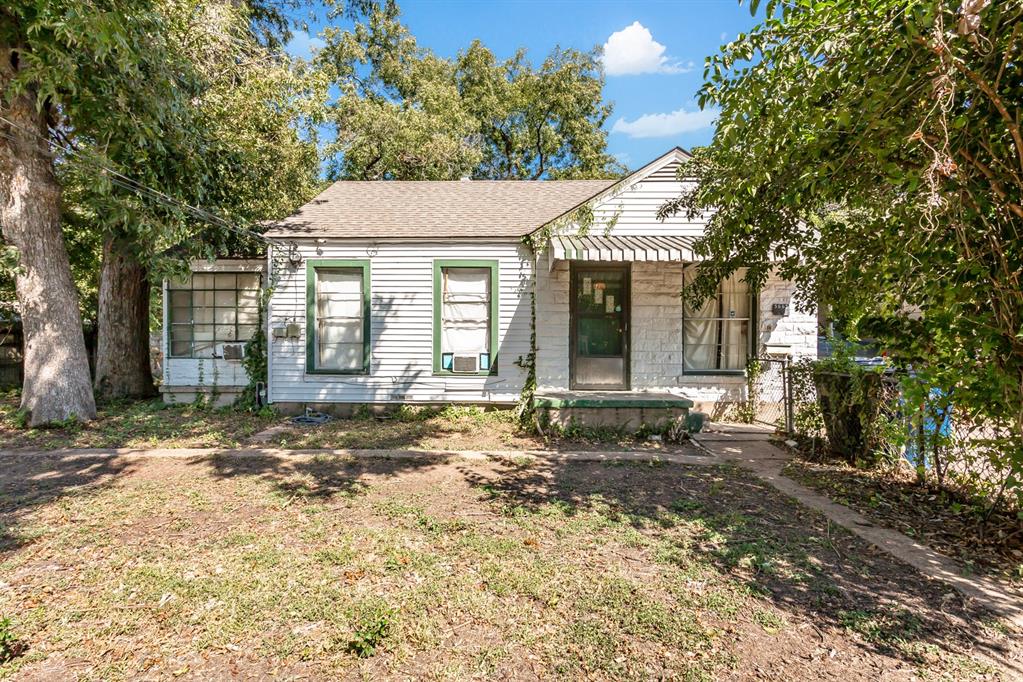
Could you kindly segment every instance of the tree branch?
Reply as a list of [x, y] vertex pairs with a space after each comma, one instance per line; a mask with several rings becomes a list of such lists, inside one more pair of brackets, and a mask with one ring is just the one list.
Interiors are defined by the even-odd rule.
[[969, 163], [980, 171], [988, 180], [993, 190], [998, 197], [1010, 211], [1019, 217], [1023, 219], [1023, 207], [1009, 200], [1007, 193], [1004, 188], [995, 175], [985, 164], [975, 157], [967, 149], [959, 149], [957, 153], [965, 158]]
[[1011, 115], [999, 94], [995, 91], [987, 81], [978, 74], [956, 59], [951, 59], [950, 62], [961, 72], [967, 76], [989, 99], [1001, 116], [1014, 142], [1020, 167], [1023, 171], [1023, 135], [1017, 122]]

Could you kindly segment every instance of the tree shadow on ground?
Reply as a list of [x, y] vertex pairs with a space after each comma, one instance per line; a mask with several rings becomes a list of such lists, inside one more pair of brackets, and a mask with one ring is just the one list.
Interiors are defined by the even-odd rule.
[[254, 454], [241, 450], [220, 452], [190, 459], [189, 465], [205, 467], [214, 478], [224, 479], [239, 477], [255, 478], [272, 485], [274, 489], [287, 497], [323, 501], [360, 494], [368, 488], [367, 479], [398, 476], [405, 472], [427, 469], [447, 464], [449, 458], [443, 455], [384, 458], [363, 458], [326, 454], [289, 453], [277, 455], [264, 453]]
[[138, 466], [138, 461], [123, 457], [104, 455], [69, 455], [7, 454], [0, 457], [0, 550], [1, 555], [18, 549], [28, 543], [21, 531], [27, 515], [33, 510], [54, 500], [72, 495], [84, 495], [91, 494], [114, 484], [119, 478], [132, 472]]
[[704, 529], [696, 543], [684, 542], [676, 547], [680, 570], [697, 561], [711, 564], [720, 574], [741, 580], [796, 622], [809, 623], [818, 633], [829, 632], [840, 636], [855, 631], [863, 649], [918, 665], [923, 662], [922, 652], [977, 651], [1006, 667], [1012, 675], [1023, 675], [1016, 644], [992, 642], [992, 631], [985, 626], [995, 619], [977, 605], [969, 604], [949, 586], [931, 580], [737, 467], [608, 462], [604, 463], [547, 461], [528, 466], [507, 462], [495, 472], [461, 466], [465, 479], [508, 513], [539, 512], [553, 503], [569, 516], [598, 509], [604, 514], [650, 533], [682, 523]]
[[[911, 667], [923, 665], [920, 649], [981, 654], [1000, 662], [1013, 676], [1023, 674], [1019, 666], [1019, 645], [1006, 638], [994, 638], [984, 624], [992, 618], [939, 582], [926, 580], [913, 570], [809, 510], [748, 473], [730, 466], [693, 466], [664, 463], [585, 462], [555, 459], [490, 462], [414, 454], [389, 459], [349, 457], [307, 453], [255, 454], [244, 450], [188, 459], [186, 465], [217, 479], [253, 479], [270, 484], [289, 501], [323, 503], [363, 494], [379, 482], [407, 476], [421, 487], [428, 483], [436, 504], [462, 490], [456, 502], [477, 499], [488, 508], [485, 515], [475, 516], [483, 533], [508, 525], [488, 524], [487, 518], [534, 514], [557, 526], [560, 517], [594, 513], [631, 527], [660, 543], [660, 556], [631, 557], [654, 571], [683, 575], [695, 565], [705, 566], [728, 582], [743, 584], [778, 610], [795, 626], [806, 624], [819, 634], [821, 648], [843, 646], [901, 661]], [[102, 490], [146, 461], [123, 457], [68, 455], [38, 456], [4, 456], [0, 492], [1, 548], [5, 553], [24, 544], [17, 529], [30, 511], [61, 496]], [[394, 497], [408, 490], [403, 484], [380, 493]], [[785, 655], [807, 658], [810, 652], [794, 650]], [[767, 654], [777, 665], [782, 657], [773, 651]], [[554, 505], [559, 515], [546, 516]]]
[[974, 570], [1005, 579], [1014, 571], [1023, 571], [1023, 517], [1008, 505], [993, 509], [989, 508], [990, 500], [931, 484], [918, 482], [914, 473], [903, 469], [893, 471], [854, 469], [842, 463], [829, 462], [817, 463], [793, 458], [784, 470], [787, 476], [857, 510], [872, 520], [904, 532], [944, 553], [965, 562]]

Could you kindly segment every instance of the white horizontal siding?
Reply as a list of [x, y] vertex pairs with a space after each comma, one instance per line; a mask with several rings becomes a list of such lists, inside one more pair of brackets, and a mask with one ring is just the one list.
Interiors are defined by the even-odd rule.
[[248, 383], [248, 377], [240, 360], [226, 360], [219, 358], [194, 359], [190, 358], [167, 358], [164, 362], [164, 382], [167, 386], [180, 387], [245, 387]]
[[[657, 212], [667, 201], [678, 198], [684, 190], [692, 189], [696, 184], [692, 180], [680, 181], [676, 178], [677, 162], [671, 162], [659, 168], [655, 168], [647, 175], [622, 188], [618, 188], [593, 206], [594, 221], [588, 230], [591, 235], [601, 235], [611, 226], [610, 234], [626, 236], [638, 235], [667, 236], [702, 236], [709, 213], [690, 220], [684, 213], [661, 221], [657, 219]], [[564, 235], [578, 232], [578, 225], [570, 224], [563, 231]]]
[[[271, 339], [270, 377], [270, 398], [272, 402], [348, 402], [352, 403], [473, 401], [514, 402], [519, 398], [526, 372], [514, 363], [529, 353], [532, 262], [529, 250], [516, 241], [483, 244], [433, 243], [379, 243], [341, 241], [326, 245], [299, 245], [303, 264], [282, 270], [270, 303], [270, 327], [297, 323], [302, 331], [299, 338]], [[486, 259], [499, 261], [498, 374], [490, 376], [433, 376], [433, 262], [437, 259]], [[309, 259], [364, 259], [370, 261], [371, 318], [370, 369], [369, 375], [342, 375], [306, 374], [306, 273]]]
[[680, 196], [683, 191], [692, 188], [692, 183], [683, 183], [676, 180], [666, 181], [651, 181], [645, 180], [636, 183], [615, 196], [608, 197], [594, 207], [594, 223], [590, 230], [592, 234], [599, 234], [614, 221], [611, 235], [668, 235], [697, 236], [703, 233], [708, 214], [691, 220], [683, 213], [660, 222], [657, 217], [658, 210], [667, 202]]

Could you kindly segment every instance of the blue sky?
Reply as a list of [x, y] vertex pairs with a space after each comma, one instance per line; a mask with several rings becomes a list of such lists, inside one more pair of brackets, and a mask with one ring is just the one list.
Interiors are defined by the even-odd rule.
[[[677, 144], [687, 148], [709, 142], [713, 133], [713, 112], [700, 112], [694, 96], [702, 81], [703, 59], [755, 23], [746, 5], [740, 6], [736, 0], [669, 0], [644, 2], [623, 0], [399, 0], [403, 20], [421, 45], [443, 56], [451, 57], [477, 37], [500, 57], [510, 57], [518, 47], [525, 47], [532, 62], [540, 63], [555, 45], [587, 50], [599, 45], [605, 47], [606, 86], [603, 94], [616, 106], [608, 123], [610, 152], [631, 168], [637, 168]], [[314, 19], [308, 34], [298, 31], [288, 48], [296, 56], [308, 57], [318, 42], [314, 35], [324, 26], [322, 20]]]

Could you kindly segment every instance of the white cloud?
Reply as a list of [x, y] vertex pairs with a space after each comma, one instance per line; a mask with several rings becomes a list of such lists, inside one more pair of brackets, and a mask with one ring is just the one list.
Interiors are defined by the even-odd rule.
[[291, 40], [285, 45], [285, 51], [292, 56], [304, 59], [311, 59], [314, 53], [325, 46], [325, 42], [320, 38], [312, 36], [306, 31], [297, 30], [293, 31]]
[[654, 40], [650, 31], [639, 22], [635, 22], [629, 26], [610, 35], [603, 47], [603, 60], [606, 73], [611, 76], [651, 73], [661, 73], [672, 74], [690, 72], [694, 66], [692, 62], [683, 65], [665, 55], [666, 47]]
[[727, 36], [728, 36], [727, 32], [722, 32], [720, 35], [720, 40], [723, 42], [727, 40]]
[[687, 111], [683, 108], [669, 113], [663, 113], [645, 114], [632, 121], [628, 121], [621, 117], [612, 125], [611, 133], [622, 133], [634, 138], [651, 138], [668, 137], [712, 127], [719, 111], [714, 109]]

